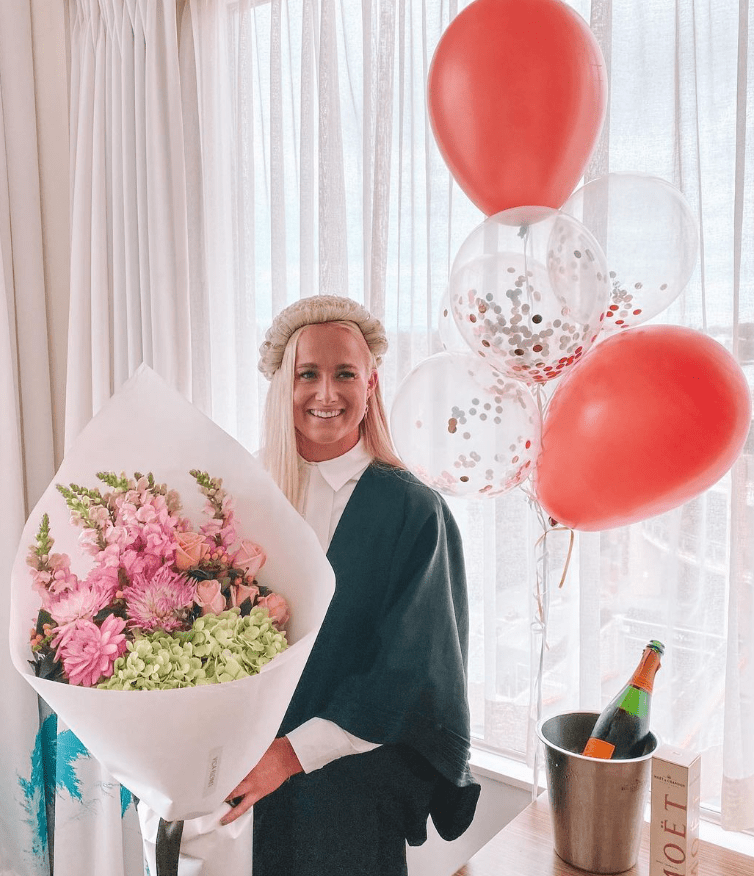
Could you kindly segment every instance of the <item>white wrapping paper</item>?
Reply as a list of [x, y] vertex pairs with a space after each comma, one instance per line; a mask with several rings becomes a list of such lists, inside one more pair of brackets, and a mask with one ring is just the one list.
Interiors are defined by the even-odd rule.
[[[177, 868], [178, 876], [250, 876], [253, 870], [253, 808], [228, 825], [220, 825], [220, 819], [230, 808], [227, 804], [211, 814], [185, 821], [183, 825]], [[158, 815], [140, 803], [138, 807], [138, 812], [145, 859], [151, 874], [158, 874], [157, 863], [157, 837], [160, 819]]]
[[[276, 734], [334, 592], [334, 574], [312, 530], [285, 498], [261, 465], [239, 444], [143, 365], [81, 433], [26, 523], [12, 572], [10, 646], [14, 665], [111, 774], [164, 820], [188, 819], [211, 814], [261, 757]], [[234, 498], [238, 533], [262, 546], [268, 559], [256, 579], [287, 598], [293, 616], [287, 627], [290, 646], [268, 663], [258, 675], [228, 683], [169, 690], [121, 691], [78, 687], [35, 677], [29, 663], [29, 630], [34, 624], [40, 604], [25, 560], [44, 512], [48, 513], [55, 552], [69, 554], [72, 571], [83, 578], [93, 562], [78, 549], [79, 528], [70, 525], [68, 507], [54, 485], [74, 483], [96, 488], [98, 471], [153, 473], [156, 481], [180, 492], [185, 516], [200, 522], [204, 499], [188, 471], [195, 467], [223, 480], [223, 488]]]

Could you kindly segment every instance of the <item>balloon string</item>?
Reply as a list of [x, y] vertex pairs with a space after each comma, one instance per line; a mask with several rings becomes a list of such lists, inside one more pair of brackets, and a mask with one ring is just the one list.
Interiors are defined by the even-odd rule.
[[[534, 634], [539, 636], [539, 643], [536, 674], [534, 684], [534, 696], [535, 726], [538, 726], [542, 717], [543, 703], [543, 682], [545, 655], [549, 647], [547, 640], [549, 607], [549, 555], [547, 547], [547, 536], [554, 531], [569, 531], [569, 544], [567, 554], [558, 585], [558, 589], [562, 588], [566, 579], [571, 559], [575, 537], [573, 529], [559, 525], [548, 528], [541, 505], [534, 499], [534, 505], [544, 530], [535, 543], [535, 550], [538, 555], [536, 563], [536, 588], [535, 593], [536, 615], [532, 625]], [[532, 800], [536, 799], [539, 788], [540, 760], [541, 755], [540, 747], [535, 741], [533, 765]]]
[[558, 585], [558, 589], [561, 589], [566, 579], [572, 555], [575, 538], [575, 533], [572, 528], [561, 525], [556, 525], [542, 533], [535, 544], [536, 549], [546, 538], [551, 532], [562, 531], [569, 531], [569, 545], [562, 572]]
[[[530, 504], [536, 513], [542, 528], [542, 533], [534, 544], [536, 560], [535, 565], [535, 594], [536, 610], [532, 625], [532, 661], [536, 668], [533, 685], [531, 710], [534, 714], [536, 727], [541, 722], [543, 708], [543, 685], [545, 658], [549, 646], [547, 641], [550, 587], [549, 589], [549, 558], [547, 536], [554, 531], [569, 531], [569, 545], [565, 561], [558, 585], [558, 590], [563, 587], [571, 560], [575, 536], [574, 531], [568, 527], [561, 525], [549, 518], [538, 500], [534, 491], [521, 485], [521, 489], [528, 496]], [[541, 748], [535, 736], [534, 743], [534, 754], [532, 766], [532, 800], [536, 799], [539, 789], [539, 778], [541, 766]], [[538, 383], [535, 388], [535, 397], [542, 426], [549, 401], [544, 385]], [[536, 657], [534, 651], [537, 647]]]
[[[547, 649], [547, 628], [549, 608], [549, 584], [548, 573], [549, 561], [546, 536], [546, 523], [541, 506], [535, 499], [534, 506], [545, 532], [535, 543], [535, 591], [536, 611], [532, 626], [533, 635], [532, 648], [537, 647], [536, 660], [536, 671], [534, 679], [533, 703], [535, 723], [536, 728], [542, 718], [543, 695], [542, 691], [543, 683], [545, 654]], [[535, 738], [533, 765], [532, 800], [536, 799], [539, 786], [540, 760], [540, 748]]]
[[[569, 531], [569, 545], [565, 561], [558, 585], [558, 590], [563, 587], [571, 560], [575, 536], [574, 531], [568, 527], [560, 525], [548, 518], [534, 492], [522, 486], [540, 522], [542, 533], [536, 541], [534, 547], [536, 559], [535, 566], [535, 596], [536, 608], [535, 617], [532, 623], [532, 657], [536, 664], [532, 702], [536, 728], [541, 721], [543, 709], [543, 685], [545, 658], [549, 646], [547, 641], [549, 604], [549, 558], [547, 536], [554, 531]], [[541, 747], [535, 737], [532, 770], [532, 784], [531, 796], [534, 801], [539, 793], [539, 778], [541, 767]], [[549, 400], [542, 385], [537, 383], [535, 394], [541, 422], [543, 422]], [[538, 644], [536, 656], [533, 650]]]

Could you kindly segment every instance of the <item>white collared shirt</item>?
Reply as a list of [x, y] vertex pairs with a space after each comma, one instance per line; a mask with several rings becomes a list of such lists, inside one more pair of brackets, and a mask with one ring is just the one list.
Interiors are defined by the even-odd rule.
[[[356, 446], [339, 457], [317, 463], [304, 462], [303, 468], [307, 474], [307, 482], [305, 486], [304, 517], [316, 533], [323, 550], [327, 551], [339, 521], [359, 479], [372, 460], [360, 440]], [[371, 750], [379, 745], [361, 739], [347, 732], [331, 721], [315, 717], [286, 734], [305, 772], [309, 773], [342, 756]]]
[[339, 457], [316, 463], [304, 462], [303, 468], [309, 478], [305, 486], [304, 517], [316, 533], [324, 552], [328, 549], [338, 523], [359, 479], [372, 460], [360, 440], [353, 448]]

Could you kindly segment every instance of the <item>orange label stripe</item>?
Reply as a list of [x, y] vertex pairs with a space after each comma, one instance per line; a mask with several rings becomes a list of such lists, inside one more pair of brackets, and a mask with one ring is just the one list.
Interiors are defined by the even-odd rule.
[[652, 653], [638, 668], [631, 680], [631, 684], [636, 687], [649, 693], [652, 693], [653, 687], [654, 676], [659, 664], [659, 658], [656, 654]]
[[604, 740], [595, 738], [590, 738], [583, 752], [584, 756], [602, 759], [611, 759], [613, 753], [615, 749], [614, 745]]

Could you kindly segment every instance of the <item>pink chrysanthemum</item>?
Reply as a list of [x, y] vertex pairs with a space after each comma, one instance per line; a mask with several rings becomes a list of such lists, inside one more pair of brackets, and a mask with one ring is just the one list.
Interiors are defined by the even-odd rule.
[[146, 631], [158, 629], [169, 631], [181, 628], [186, 611], [193, 603], [195, 590], [194, 585], [183, 576], [175, 572], [165, 564], [153, 574], [148, 576], [138, 573], [131, 578], [131, 585], [124, 590], [129, 620], [127, 625]]
[[77, 620], [67, 628], [65, 636], [59, 646], [57, 655], [71, 684], [92, 687], [102, 679], [112, 675], [114, 661], [127, 650], [124, 632], [125, 620], [115, 615], [108, 615], [100, 627], [88, 620]]
[[76, 589], [66, 590], [57, 595], [51, 593], [46, 601], [45, 607], [59, 626], [64, 626], [80, 619], [90, 619], [108, 604], [110, 597], [109, 589], [96, 585], [90, 586], [88, 582], [81, 582]]

